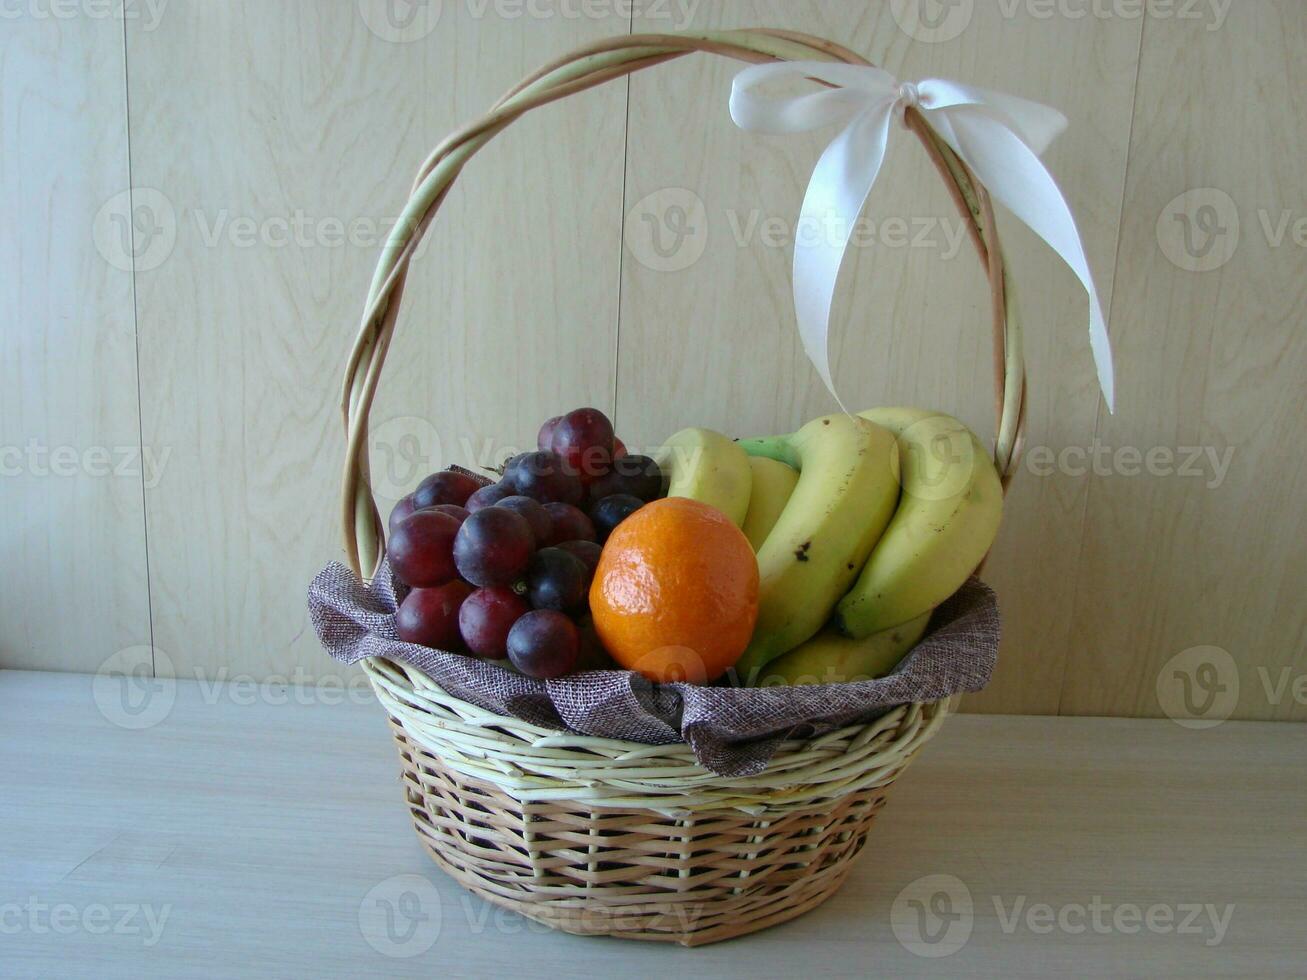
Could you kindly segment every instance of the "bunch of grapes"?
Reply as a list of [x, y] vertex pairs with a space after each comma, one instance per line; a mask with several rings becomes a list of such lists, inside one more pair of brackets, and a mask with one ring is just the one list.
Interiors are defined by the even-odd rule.
[[484, 486], [471, 476], [452, 470], [432, 474], [396, 506], [389, 519], [388, 560], [396, 577], [411, 588], [395, 617], [399, 637], [409, 642], [509, 661], [524, 674], [539, 678], [559, 677], [574, 670], [584, 657], [598, 654], [598, 641], [588, 623], [588, 593], [604, 542], [620, 522], [646, 503], [665, 494], [663, 475], [653, 458], [628, 453], [606, 416], [594, 408], [582, 408], [548, 420], [540, 429], [536, 451], [519, 454], [506, 462], [499, 482]]

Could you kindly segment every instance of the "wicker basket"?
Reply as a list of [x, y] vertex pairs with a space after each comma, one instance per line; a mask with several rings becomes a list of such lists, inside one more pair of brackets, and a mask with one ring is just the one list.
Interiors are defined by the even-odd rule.
[[[419, 837], [437, 864], [467, 888], [487, 900], [569, 932], [700, 945], [742, 935], [798, 916], [833, 894], [849, 871], [892, 782], [947, 716], [946, 703], [902, 705], [869, 723], [782, 745], [762, 773], [728, 780], [699, 766], [687, 745], [656, 746], [559, 732], [485, 711], [449, 695], [420, 672], [386, 660], [366, 660], [365, 669], [390, 719], [401, 757], [406, 795]], [[374, 574], [382, 555], [382, 522], [369, 490], [368, 416], [395, 325], [411, 255], [461, 169], [473, 154], [526, 111], [617, 77], [699, 51], [748, 61], [829, 60], [865, 65], [865, 59], [831, 42], [789, 32], [750, 30], [686, 35], [630, 35], [592, 44], [538, 70], [500, 100], [487, 115], [449, 136], [422, 165], [403, 217], [379, 260], [359, 335], [346, 368], [342, 406], [348, 441], [342, 501], [345, 551], [356, 573]], [[917, 112], [904, 116], [949, 188], [988, 274], [992, 294], [997, 418], [996, 460], [1006, 486], [1019, 452], [1024, 416], [1024, 375], [1017, 326], [1009, 316], [1003, 265], [988, 194]]]

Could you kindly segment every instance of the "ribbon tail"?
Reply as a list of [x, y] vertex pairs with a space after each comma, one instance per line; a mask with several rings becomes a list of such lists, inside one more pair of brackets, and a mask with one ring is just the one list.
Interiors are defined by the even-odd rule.
[[1103, 313], [1075, 220], [1056, 182], [1035, 153], [1011, 129], [982, 112], [955, 111], [943, 108], [932, 111], [950, 124], [937, 130], [974, 172], [993, 197], [1046, 242], [1079, 279], [1087, 293], [1089, 309], [1089, 338], [1099, 384], [1109, 412], [1114, 412], [1114, 374], [1110, 341]]
[[829, 329], [830, 313], [839, 272], [855, 224], [881, 169], [887, 146], [893, 100], [887, 100], [856, 117], [824, 151], [811, 176], [802, 205], [794, 247], [793, 286], [796, 321], [805, 352], [840, 408], [847, 412], [834, 386], [829, 359]]

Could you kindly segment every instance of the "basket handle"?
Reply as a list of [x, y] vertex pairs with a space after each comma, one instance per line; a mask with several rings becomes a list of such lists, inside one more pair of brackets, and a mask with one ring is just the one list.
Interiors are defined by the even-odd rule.
[[[359, 332], [344, 371], [341, 407], [347, 440], [341, 501], [343, 543], [347, 559], [356, 574], [374, 575], [382, 557], [382, 522], [370, 489], [370, 466], [367, 450], [368, 418], [396, 321], [411, 257], [466, 162], [490, 140], [527, 111], [622, 76], [699, 51], [749, 62], [827, 60], [868, 67], [867, 59], [835, 43], [799, 33], [765, 28], [688, 34], [621, 35], [587, 45], [535, 71], [500, 99], [487, 114], [454, 132], [435, 148], [421, 166], [406, 206], [378, 260]], [[1011, 314], [1007, 279], [990, 196], [973, 174], [914, 108], [906, 110], [905, 123], [916, 134], [942, 178], [965, 223], [990, 282], [996, 429], [995, 459], [1005, 490], [1020, 458], [1025, 418], [1025, 374], [1019, 325]]]

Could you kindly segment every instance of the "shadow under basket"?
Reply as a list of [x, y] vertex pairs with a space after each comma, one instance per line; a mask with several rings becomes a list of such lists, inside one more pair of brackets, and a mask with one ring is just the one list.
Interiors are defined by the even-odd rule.
[[846, 727], [815, 738], [783, 743], [761, 773], [729, 779], [700, 767], [685, 743], [657, 746], [560, 732], [486, 711], [449, 695], [420, 672], [386, 660], [367, 660], [364, 666], [385, 708], [399, 749], [406, 797], [419, 838], [435, 862], [460, 884], [491, 903], [571, 933], [702, 945], [746, 934], [797, 917], [836, 892], [865, 843], [892, 782], [947, 716], [947, 703], [902, 705], [868, 724]]

